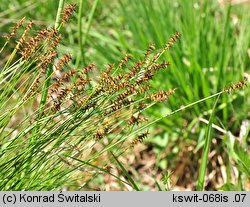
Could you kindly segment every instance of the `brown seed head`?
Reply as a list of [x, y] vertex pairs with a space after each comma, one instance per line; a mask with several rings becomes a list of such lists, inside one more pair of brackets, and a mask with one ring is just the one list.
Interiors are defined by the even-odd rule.
[[75, 11], [76, 9], [76, 4], [69, 4], [63, 11], [62, 21], [62, 25], [65, 25], [69, 20]]
[[55, 51], [51, 51], [46, 55], [41, 55], [40, 58], [41, 62], [40, 69], [45, 70], [52, 61], [53, 61], [57, 54]]
[[60, 35], [56, 36], [56, 37], [51, 43], [51, 50], [55, 50], [57, 47], [62, 38], [61, 35]]
[[26, 18], [24, 17], [18, 22], [17, 22], [15, 27], [13, 27], [11, 33], [7, 35], [5, 35], [5, 39], [6, 37], [7, 39], [8, 40], [16, 35], [17, 31], [22, 25]]
[[151, 99], [152, 101], [161, 102], [166, 101], [169, 97], [171, 95], [175, 92], [176, 89], [171, 89], [168, 91], [160, 91], [155, 94], [151, 95]]
[[70, 53], [63, 55], [64, 56], [60, 59], [59, 59], [57, 64], [55, 65], [54, 65], [56, 69], [57, 70], [61, 70], [61, 68], [67, 64], [68, 64], [68, 62], [72, 59], [72, 55]]
[[86, 74], [90, 72], [90, 71], [94, 69], [95, 65], [96, 64], [92, 63], [87, 66], [83, 68], [83, 73]]
[[108, 134], [110, 127], [106, 126], [106, 127], [99, 129], [94, 133], [94, 137], [96, 140], [100, 140], [101, 139], [106, 135]]
[[147, 57], [152, 51], [153, 50], [155, 49], [155, 45], [152, 43], [151, 42], [145, 54], [145, 57]]
[[169, 40], [167, 44], [165, 45], [164, 50], [169, 50], [178, 39], [180, 39], [181, 34], [178, 32], [176, 32]]
[[137, 144], [143, 142], [146, 137], [148, 136], [149, 132], [147, 131], [145, 132], [144, 132], [136, 137], [131, 143], [131, 147], [133, 147]]
[[132, 56], [128, 54], [121, 60], [121, 61], [118, 67], [118, 68], [122, 68], [126, 63], [129, 59], [131, 59]]
[[155, 72], [159, 70], [160, 69], [166, 68], [166, 67], [170, 65], [170, 63], [166, 61], [163, 61], [161, 64], [155, 63], [151, 66], [150, 70], [151, 70]]
[[223, 89], [223, 92], [225, 92], [229, 93], [237, 89], [244, 88], [242, 87], [247, 86], [247, 79], [246, 78], [244, 79], [239, 81], [238, 83], [234, 84], [227, 88]]

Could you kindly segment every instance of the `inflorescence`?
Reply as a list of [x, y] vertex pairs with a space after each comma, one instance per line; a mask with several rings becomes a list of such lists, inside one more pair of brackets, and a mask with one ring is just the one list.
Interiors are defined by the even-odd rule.
[[[113, 64], [107, 65], [106, 69], [101, 72], [93, 62], [82, 69], [71, 68], [70, 62], [73, 57], [68, 53], [59, 58], [57, 48], [62, 38], [57, 29], [53, 28], [48, 28], [42, 29], [32, 36], [28, 34], [34, 24], [30, 20], [25, 27], [25, 17], [12, 29], [12, 32], [7, 37], [8, 41], [16, 35], [19, 28], [24, 26], [24, 31], [18, 42], [18, 51], [24, 61], [36, 65], [37, 71], [37, 76], [29, 87], [24, 96], [23, 101], [27, 102], [40, 93], [42, 87], [37, 88], [42, 85], [46, 78], [46, 72], [49, 67], [53, 67], [52, 81], [49, 86], [47, 97], [47, 104], [44, 110], [43, 114], [53, 115], [58, 114], [63, 115], [65, 120], [68, 118], [72, 119], [72, 123], [79, 123], [83, 118], [89, 117], [85, 123], [92, 126], [86, 128], [95, 140], [99, 140], [110, 133], [121, 133], [125, 130], [118, 123], [126, 122], [125, 127], [134, 126], [149, 120], [140, 113], [147, 108], [153, 102], [162, 102], [168, 100], [171, 95], [175, 93], [175, 89], [171, 89], [167, 91], [160, 91], [152, 93], [151, 81], [157, 72], [168, 67], [170, 63], [166, 61], [159, 63], [159, 59], [164, 52], [170, 49], [173, 45], [180, 37], [180, 33], [178, 32], [172, 36], [162, 50], [154, 55], [155, 46], [151, 43], [141, 59], [136, 62], [131, 55], [127, 54], [117, 65]], [[76, 4], [71, 4], [64, 9], [61, 20], [61, 26], [68, 22], [76, 8]], [[148, 132], [137, 136], [137, 141], [133, 141], [134, 144], [141, 141], [147, 136]], [[93, 73], [100, 73], [97, 80]], [[68, 127], [72, 127], [71, 123]]]

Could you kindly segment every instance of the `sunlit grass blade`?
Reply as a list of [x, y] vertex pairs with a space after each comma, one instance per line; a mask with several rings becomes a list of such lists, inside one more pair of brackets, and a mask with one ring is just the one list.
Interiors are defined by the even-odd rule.
[[140, 189], [137, 185], [136, 183], [126, 169], [123, 165], [113, 153], [111, 152], [112, 155], [115, 160], [116, 161], [123, 172], [128, 179], [132, 186], [136, 191], [140, 191]]
[[212, 114], [210, 116], [208, 125], [206, 130], [205, 139], [205, 143], [203, 147], [203, 150], [201, 160], [201, 164], [199, 168], [199, 172], [198, 181], [197, 190], [200, 191], [204, 190], [205, 175], [206, 173], [207, 166], [208, 160], [208, 156], [210, 149], [212, 138], [211, 133], [212, 129], [212, 125], [216, 108], [217, 104], [219, 100], [220, 96], [218, 96], [215, 102], [212, 110]]
[[89, 32], [93, 19], [95, 13], [99, 0], [95, 0], [91, 10], [89, 16], [88, 20], [86, 24], [86, 30], [82, 38], [82, 14], [83, 4], [83, 0], [81, 0], [80, 3], [79, 13], [78, 20], [78, 32], [79, 38], [78, 36], [80, 48], [80, 57], [84, 64], [85, 63], [86, 63], [84, 55], [85, 55], [84, 51], [84, 47], [86, 43]]

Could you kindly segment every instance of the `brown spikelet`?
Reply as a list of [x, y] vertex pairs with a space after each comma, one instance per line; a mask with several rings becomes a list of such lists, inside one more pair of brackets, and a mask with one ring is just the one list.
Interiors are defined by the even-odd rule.
[[148, 120], [148, 118], [144, 116], [139, 116], [138, 119], [139, 124], [140, 123], [147, 122]]
[[52, 41], [51, 46], [51, 50], [55, 50], [57, 47], [62, 38], [61, 35], [57, 35], [59, 36], [55, 36], [57, 37]]
[[73, 14], [76, 9], [76, 4], [70, 4], [63, 10], [63, 14], [61, 22], [62, 22], [62, 25], [65, 25], [69, 20]]
[[[66, 71], [61, 79], [57, 78], [56, 79], [56, 80], [51, 86], [48, 93], [48, 98], [50, 98], [53, 93], [54, 93], [58, 94], [59, 90], [59, 86], [63, 86], [63, 84], [69, 81], [71, 77], [79, 71], [75, 69], [70, 70], [72, 71], [67, 72]], [[83, 82], [79, 83], [79, 79], [77, 79], [76, 83], [73, 83], [75, 84], [71, 86], [71, 88], [75, 88], [78, 92], [79, 90], [78, 85], [83, 85]]]
[[130, 95], [134, 93], [134, 87], [130, 87], [132, 88], [129, 88], [122, 93], [118, 95], [117, 99], [116, 100], [116, 101], [120, 101], [124, 99]]
[[175, 92], [176, 89], [171, 89], [168, 91], [160, 91], [155, 94], [151, 95], [151, 97], [150, 97], [152, 101], [161, 102], [166, 101], [169, 97], [171, 95]]
[[55, 112], [60, 111], [60, 107], [61, 103], [58, 101], [53, 100], [53, 105], [51, 110], [53, 111], [51, 112]]
[[55, 51], [51, 51], [46, 55], [41, 55], [40, 58], [41, 63], [40, 66], [40, 70], [43, 71], [47, 68], [49, 64], [53, 61], [57, 54]]
[[114, 66], [114, 64], [109, 64], [105, 70], [104, 69], [103, 74], [108, 75], [109, 75], [112, 70], [113, 70]]
[[120, 83], [117, 85], [117, 90], [127, 88], [128, 88], [132, 85], [127, 81]]
[[7, 41], [16, 35], [17, 31], [22, 25], [26, 18], [24, 16], [20, 21], [16, 23], [16, 26], [12, 28], [12, 30], [10, 34], [3, 36], [8, 39], [7, 40]]
[[112, 112], [114, 112], [122, 108], [123, 106], [123, 104], [121, 103], [117, 103], [119, 104], [114, 104], [116, 105], [112, 106]]
[[154, 74], [153, 72], [149, 71], [147, 71], [144, 76], [136, 81], [136, 84], [139, 85], [142, 83], [143, 83], [147, 82], [153, 78]]
[[146, 57], [155, 49], [155, 45], [152, 43], [150, 43], [148, 48], [145, 54], [145, 58]]
[[[24, 44], [26, 44], [25, 40], [26, 36], [25, 38], [26, 34], [23, 34], [19, 40], [17, 46], [17, 50], [20, 50], [21, 47], [24, 47]], [[21, 53], [25, 60], [26, 59], [27, 59], [25, 56], [25, 54], [29, 54], [31, 53], [23, 52], [21, 50]], [[26, 55], [27, 57], [29, 56], [27, 55]]]
[[63, 55], [63, 57], [59, 59], [57, 64], [54, 65], [56, 70], [61, 70], [61, 68], [67, 64], [72, 58], [72, 55], [68, 53], [68, 54]]
[[160, 52], [156, 54], [151, 61], [153, 63], [154, 62], [160, 57], [161, 53]]
[[119, 64], [118, 68], [122, 68], [126, 63], [129, 59], [131, 59], [132, 56], [128, 54], [127, 54], [121, 61]]
[[24, 45], [27, 33], [31, 30], [33, 23], [34, 22], [30, 21], [27, 26], [18, 42], [17, 46], [16, 47], [17, 50], [21, 49], [19, 48], [22, 47]]
[[58, 94], [59, 90], [59, 87], [63, 85], [64, 80], [62, 79], [56, 78], [56, 80], [51, 86], [48, 93], [48, 97], [51, 97], [51, 94], [54, 93]]
[[140, 87], [135, 91], [135, 95], [138, 96], [136, 95], [142, 94], [146, 91], [148, 91], [151, 87], [151, 86], [147, 84], [145, 85], [144, 85]]
[[90, 71], [94, 69], [95, 65], [96, 64], [92, 63], [87, 66], [83, 68], [83, 73], [86, 74], [90, 72]]
[[133, 147], [137, 144], [143, 142], [144, 139], [148, 136], [149, 132], [147, 131], [145, 132], [144, 132], [136, 137], [131, 143], [131, 147]]
[[61, 106], [63, 103], [63, 102], [69, 93], [72, 89], [72, 86], [67, 87], [61, 88], [57, 95], [56, 100], [52, 99], [55, 100], [52, 102], [54, 102], [53, 104], [52, 111], [55, 112], [60, 110]]
[[244, 88], [242, 87], [247, 86], [247, 79], [246, 78], [242, 80], [241, 79], [238, 83], [231, 85], [231, 86], [224, 89], [223, 88], [223, 92], [225, 92], [229, 93], [237, 89]]
[[104, 90], [109, 93], [113, 93], [113, 92], [118, 90], [119, 89], [124, 88], [129, 85], [131, 85], [127, 82], [129, 81], [125, 81], [121, 80], [124, 79], [124, 74], [119, 74], [115, 76], [114, 77], [110, 75], [106, 72], [108, 70], [105, 70], [99, 78], [99, 82]]
[[32, 20], [30, 20], [27, 26], [27, 30], [30, 30], [32, 28], [33, 24], [34, 24]]
[[77, 79], [75, 85], [74, 83], [74, 88], [78, 91], [76, 92], [80, 92], [83, 91], [85, 87], [89, 81], [90, 80], [85, 79], [84, 77], [80, 75]]
[[138, 108], [139, 111], [145, 110], [144, 109], [148, 106], [144, 103], [146, 102], [141, 102]]
[[133, 117], [132, 115], [128, 121], [128, 124], [131, 125], [138, 125], [140, 123], [147, 122], [148, 120], [149, 119], [143, 116], [141, 116], [135, 117], [133, 114]]
[[134, 65], [129, 73], [125, 75], [124, 79], [127, 80], [128, 80], [136, 76], [136, 75], [144, 63], [144, 60], [141, 60]]
[[150, 70], [151, 70], [155, 72], [159, 70], [160, 69], [166, 68], [166, 67], [170, 65], [170, 63], [166, 61], [163, 61], [161, 64], [155, 63], [151, 66]]
[[165, 45], [164, 50], [169, 50], [178, 39], [180, 39], [181, 34], [178, 32], [176, 32], [169, 40], [167, 44]]
[[40, 30], [37, 35], [36, 38], [39, 39], [44, 39], [48, 36], [49, 32], [49, 28], [45, 28], [41, 30]]
[[130, 99], [127, 98], [120, 101], [124, 106], [131, 105], [129, 104], [134, 103], [134, 100], [130, 98]]
[[138, 123], [138, 121], [136, 117], [135, 116], [131, 116], [129, 120], [128, 119], [128, 124], [131, 125], [139, 124]]
[[65, 73], [63, 78], [63, 82], [69, 81], [70, 78], [74, 76], [73, 75], [77, 73], [79, 71], [77, 69], [73, 69], [70, 71]]
[[49, 41], [55, 37], [56, 37], [57, 33], [58, 35], [58, 30], [55, 28], [49, 28], [49, 32], [47, 36], [47, 40]]
[[30, 57], [35, 53], [36, 53], [39, 48], [44, 42], [44, 41], [47, 37], [47, 35], [49, 32], [50, 31], [46, 28], [38, 32], [38, 34], [34, 37], [30, 37], [28, 40], [24, 41], [24, 37], [20, 44], [20, 51], [24, 59], [28, 59]]
[[109, 128], [107, 125], [104, 129], [102, 128], [97, 130], [94, 134], [94, 136], [95, 140], [99, 140], [103, 138], [104, 136], [108, 134]]
[[52, 97], [52, 93], [57, 93], [58, 91], [59, 84], [57, 83], [56, 83], [51, 86], [49, 91], [48, 94], [47, 98], [50, 99], [48, 98]]

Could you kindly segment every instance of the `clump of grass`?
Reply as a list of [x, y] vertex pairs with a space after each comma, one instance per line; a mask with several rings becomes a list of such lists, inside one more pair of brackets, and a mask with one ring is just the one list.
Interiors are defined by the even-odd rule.
[[[65, 54], [59, 59], [57, 49], [62, 38], [59, 30], [69, 19], [75, 9], [75, 5], [69, 5], [64, 9], [60, 24], [56, 23], [58, 27], [41, 29], [34, 33], [34, 24], [22, 19], [7, 37], [7, 41], [1, 52], [3, 51], [6, 44], [14, 38], [18, 39], [17, 45], [1, 71], [0, 80], [1, 99], [0, 106], [2, 110], [0, 116], [1, 129], [0, 134], [1, 150], [0, 148], [1, 163], [0, 168], [2, 172], [0, 178], [1, 182], [0, 190], [51, 190], [74, 185], [74, 175], [79, 173], [88, 174], [95, 168], [99, 170], [106, 166], [108, 160], [101, 159], [101, 155], [126, 139], [137, 129], [139, 123], [145, 124], [148, 120], [142, 117], [143, 111], [160, 101], [165, 101], [174, 93], [174, 89], [152, 93], [149, 90], [151, 81], [158, 71], [168, 66], [168, 62], [157, 63], [160, 56], [180, 37], [179, 33], [175, 34], [161, 51], [155, 55], [152, 53], [154, 48], [151, 44], [141, 60], [136, 60], [127, 54], [117, 65], [111, 64], [102, 72], [92, 63], [82, 68], [74, 68], [70, 67], [71, 54]], [[148, 132], [138, 133], [137, 137], [130, 145], [134, 145], [141, 141], [147, 136]], [[84, 180], [92, 179], [93, 175], [85, 176]], [[98, 167], [94, 164], [98, 160]], [[119, 150], [124, 151], [126, 146]]]
[[[115, 27], [111, 37], [97, 28], [103, 34], [102, 39], [107, 38], [111, 44], [120, 46], [112, 47], [114, 51], [105, 55], [106, 59], [115, 59], [115, 55], [119, 53], [118, 48], [122, 51], [128, 51], [134, 54], [140, 54], [140, 49], [144, 49], [150, 41], [156, 42], [156, 48], [161, 46], [165, 41], [165, 37], [177, 30], [183, 34], [181, 43], [175, 46], [174, 53], [166, 53], [166, 57], [171, 63], [171, 70], [158, 74], [158, 78], [154, 80], [152, 86], [156, 88], [167, 86], [177, 87], [176, 95], [177, 99], [171, 98], [168, 103], [170, 109], [175, 109], [183, 105], [188, 105], [216, 93], [227, 84], [234, 82], [249, 76], [248, 70], [249, 60], [248, 54], [250, 35], [248, 28], [249, 16], [247, 5], [235, 6], [228, 2], [223, 9], [217, 1], [210, 2], [206, 1], [160, 1], [134, 1], [128, 0], [119, 2], [114, 12], [113, 18]], [[162, 114], [158, 111], [165, 111], [169, 107], [159, 105], [148, 110], [149, 117], [157, 116], [162, 120], [155, 124], [155, 136], [159, 139], [150, 139], [150, 144], [161, 156], [156, 162], [159, 170], [165, 171], [170, 168], [176, 178], [175, 185], [194, 190], [196, 186], [195, 182], [198, 176], [197, 163], [201, 156], [201, 149], [204, 145], [206, 125], [196, 121], [201, 117], [208, 120], [211, 110], [213, 103], [210, 99], [192, 108], [192, 110], [187, 110], [169, 119], [161, 119]], [[242, 139], [239, 134], [245, 127], [247, 132], [250, 128], [244, 124], [249, 118], [249, 89], [228, 95], [222, 95], [218, 103], [213, 124], [221, 126], [234, 135], [234, 139]], [[234, 150], [232, 146], [228, 149], [228, 142], [233, 143], [237, 142], [228, 141], [229, 137], [226, 133], [214, 130], [211, 136], [219, 143], [211, 146], [211, 150], [217, 154], [212, 159], [223, 157], [223, 162], [209, 161], [205, 168], [209, 174], [216, 172], [211, 180], [206, 179], [204, 189], [215, 190], [225, 182], [234, 183], [237, 187], [237, 179], [234, 173], [241, 170], [232, 159]], [[180, 173], [175, 171], [187, 156], [183, 156], [187, 145], [189, 149], [188, 156], [190, 162], [185, 162], [185, 169]], [[249, 148], [245, 137], [249, 137], [248, 131], [243, 140], [239, 143], [249, 157]], [[96, 37], [92, 37], [89, 42], [98, 52], [102, 52], [103, 48], [95, 43]], [[223, 89], [230, 93], [238, 86], [243, 84], [239, 83]], [[226, 174], [223, 170], [224, 165], [228, 169], [234, 168], [226, 179], [222, 175]], [[245, 179], [244, 186], [249, 186], [249, 180]], [[225, 161], [224, 157], [230, 157], [230, 162]], [[196, 148], [195, 153], [190, 149]], [[166, 144], [161, 146], [165, 140]], [[217, 45], [221, 46], [219, 50]]]
[[[159, 52], [154, 52], [155, 48], [151, 43], [140, 60], [134, 59], [131, 55], [127, 55], [117, 64], [109, 64], [103, 72], [93, 63], [81, 68], [75, 68], [71, 66], [72, 55], [67, 53], [59, 57], [58, 50], [62, 38], [60, 30], [69, 20], [76, 8], [74, 4], [67, 6], [62, 13], [63, 1], [60, 2], [58, 14], [56, 23], [54, 28], [45, 28], [34, 32], [36, 25], [23, 19], [14, 27], [2, 49], [1, 54], [9, 42], [16, 38], [18, 43], [4, 65], [0, 73], [0, 107], [5, 110], [0, 112], [0, 153], [1, 161], [0, 190], [57, 190], [66, 187], [76, 189], [87, 188], [89, 182], [101, 173], [108, 173], [121, 182], [131, 185], [136, 190], [140, 189], [115, 154], [120, 155], [144, 140], [148, 135], [147, 127], [171, 115], [226, 92], [230, 92], [246, 85], [246, 79], [222, 91], [182, 107], [153, 121], [143, 116], [143, 112], [159, 102], [165, 102], [176, 92], [175, 87], [166, 91], [159, 90], [151, 91], [151, 80], [155, 78], [158, 71], [163, 70], [171, 64], [166, 61], [158, 62], [165, 52], [169, 50], [180, 37], [180, 33], [175, 33]], [[107, 155], [109, 151], [127, 177], [128, 182], [111, 173]], [[207, 144], [206, 153], [209, 149], [209, 136], [207, 136]], [[204, 166], [200, 180], [204, 181]], [[245, 170], [245, 163], [240, 162]], [[134, 138], [130, 142], [126, 140], [130, 138]], [[203, 157], [207, 160], [207, 152]]]

